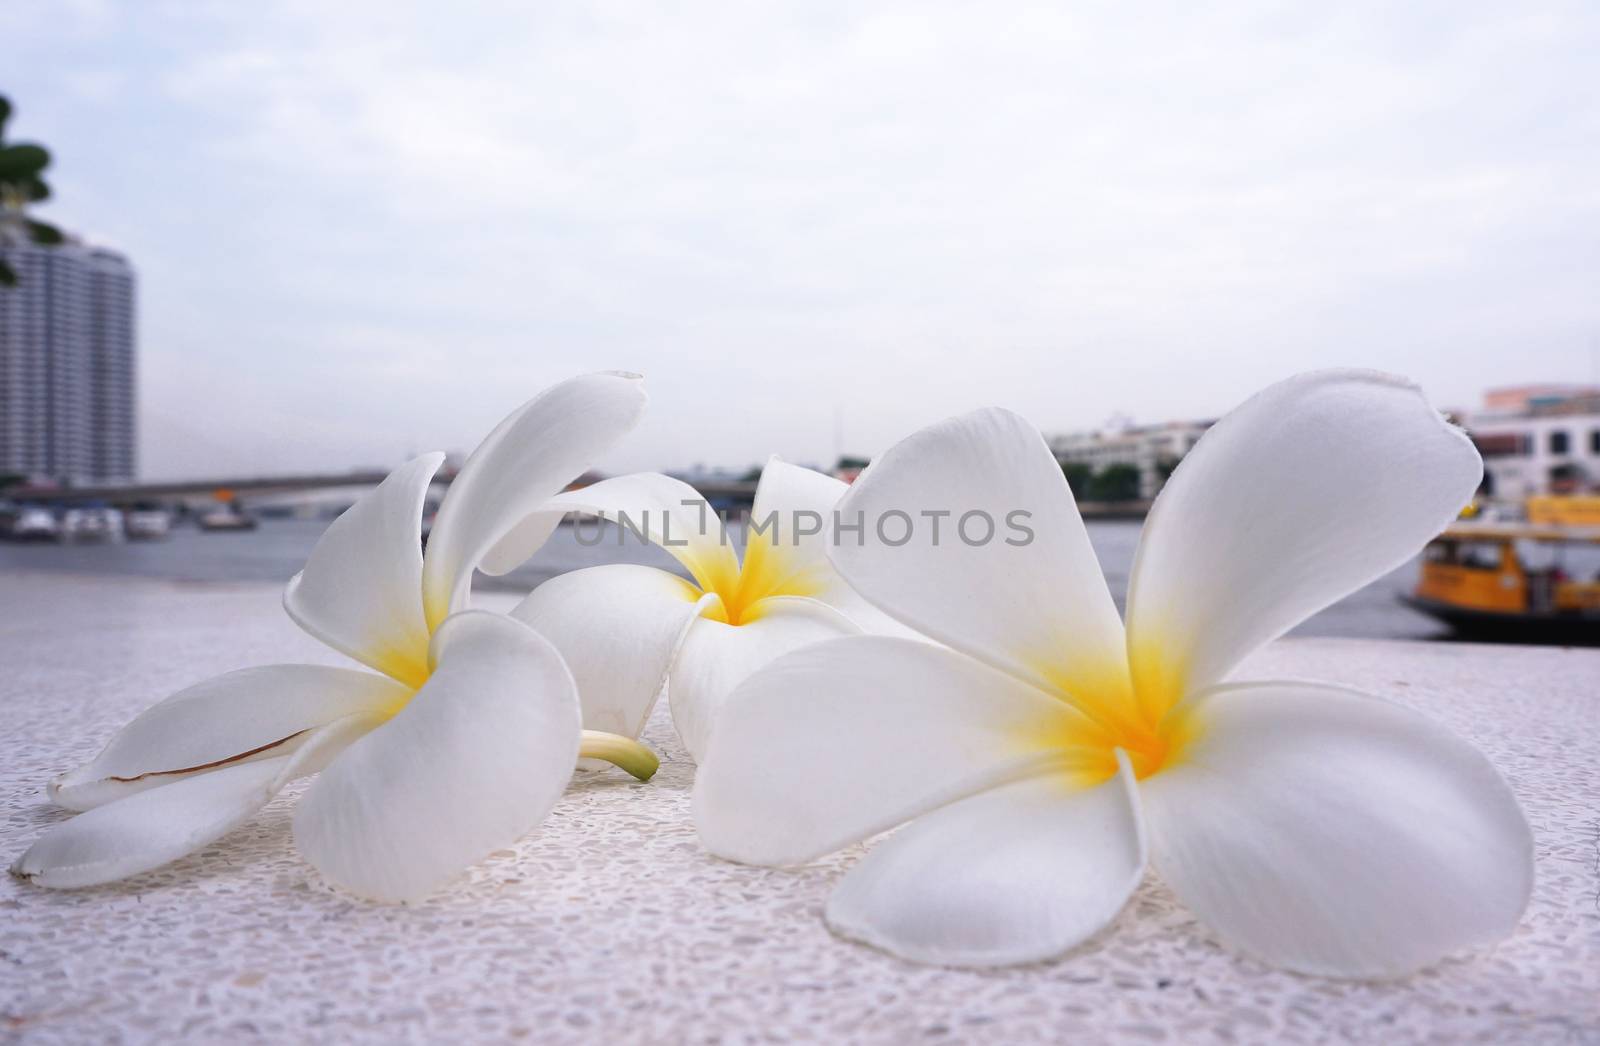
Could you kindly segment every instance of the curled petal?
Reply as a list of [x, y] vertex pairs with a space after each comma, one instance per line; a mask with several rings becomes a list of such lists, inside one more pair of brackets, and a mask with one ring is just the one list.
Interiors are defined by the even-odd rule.
[[295, 838], [302, 853], [331, 882], [362, 897], [398, 901], [422, 897], [491, 851], [511, 844], [539, 824], [566, 786], [578, 754], [581, 725], [576, 687], [557, 650], [525, 624], [500, 615], [470, 611], [451, 616], [436, 632], [432, 647], [437, 667], [429, 681], [396, 716], [352, 745], [312, 783], [295, 811]]
[[415, 689], [427, 678], [428, 626], [423, 613], [421, 591], [423, 564], [420, 526], [429, 485], [445, 455], [428, 453], [402, 466], [340, 516], [327, 529], [314, 547], [304, 569], [287, 584], [283, 604], [290, 617], [315, 638]]
[[12, 867], [13, 874], [43, 886], [69, 888], [100, 885], [159, 867], [217, 839], [255, 813], [275, 794], [282, 771], [292, 757], [279, 757], [231, 766], [124, 798], [78, 815], [44, 835]]
[[1021, 679], [1089, 701], [1121, 698], [1129, 691], [1122, 626], [1062, 470], [1035, 428], [1011, 412], [988, 408], [925, 428], [891, 448], [867, 469], [837, 506], [843, 526], [862, 526], [860, 533], [843, 532], [829, 553], [840, 574], [869, 602], [925, 635], [971, 655]]
[[565, 515], [563, 511], [540, 508], [511, 528], [484, 556], [476, 568], [490, 576], [501, 576], [511, 572], [526, 562], [541, 548], [560, 525]]
[[701, 840], [710, 851], [725, 858], [762, 865], [797, 865], [895, 826], [930, 809], [1026, 775], [1060, 758], [1057, 741], [1075, 728], [1080, 719], [1064, 702], [961, 654], [923, 642], [892, 637], [853, 636], [810, 645], [779, 658], [746, 680], [723, 707], [695, 781], [694, 812]]
[[1048, 773], [1009, 783], [926, 814], [876, 846], [842, 880], [827, 904], [826, 919], [834, 931], [913, 961], [945, 965], [994, 966], [1031, 962], [1056, 957], [1095, 934], [1116, 916], [1143, 877], [1146, 850], [1132, 774], [1124, 756], [1118, 775], [1093, 788], [1078, 788], [1058, 774]]
[[657, 473], [641, 473], [611, 478], [558, 496], [545, 505], [546, 511], [581, 512], [598, 516], [626, 528], [626, 533], [658, 545], [683, 564], [703, 590], [732, 591], [739, 574], [739, 561], [719, 518], [696, 489], [683, 481]]
[[1141, 782], [1155, 867], [1179, 897], [1227, 942], [1268, 962], [1304, 973], [1348, 977], [1398, 977], [1458, 949], [1511, 934], [1525, 908], [1532, 886], [1532, 839], [1521, 810], [1502, 778], [1475, 748], [1414, 712], [1371, 696], [1326, 685], [1286, 682], [1220, 686], [1192, 702], [1195, 738], [1174, 765]]
[[1244, 656], [1335, 601], [1401, 565], [1450, 522], [1471, 499], [1481, 477], [1481, 460], [1467, 436], [1444, 420], [1410, 382], [1373, 372], [1331, 371], [1303, 375], [1267, 388], [1220, 420], [1185, 458], [1158, 498], [1146, 526], [1131, 575], [1128, 603], [1128, 648], [1139, 695], [1155, 711], [1223, 679]]
[[668, 693], [674, 725], [689, 752], [698, 762], [704, 755], [712, 727], [733, 690], [751, 674], [783, 654], [812, 643], [858, 633], [856, 626], [839, 612], [816, 600], [791, 597], [773, 597], [760, 601], [739, 626], [705, 618], [693, 622], [672, 665]]
[[270, 665], [235, 671], [193, 685], [148, 708], [122, 728], [92, 761], [50, 783], [50, 797], [57, 805], [82, 811], [138, 792], [237, 763], [276, 758], [293, 753], [316, 728], [357, 713], [399, 707], [411, 692], [392, 680], [365, 671], [310, 665]]
[[355, 713], [312, 731], [293, 754], [237, 763], [124, 797], [81, 814], [47, 832], [15, 862], [12, 874], [46, 887], [75, 888], [108, 883], [160, 867], [218, 839], [252, 816], [292, 779], [317, 771], [353, 740], [382, 720], [369, 713]]
[[581, 569], [549, 579], [536, 588], [511, 614], [548, 639], [563, 656], [578, 686], [585, 728], [637, 739], [666, 680], [671, 663], [702, 602], [711, 600], [678, 576], [655, 568], [630, 564], [614, 564]]
[[465, 607], [474, 570], [488, 559], [501, 574], [533, 554], [555, 524], [522, 525], [637, 424], [647, 402], [638, 375], [596, 372], [552, 386], [504, 420], [471, 455], [453, 481], [436, 517], [423, 566], [423, 606], [429, 627], [436, 627], [449, 612]]

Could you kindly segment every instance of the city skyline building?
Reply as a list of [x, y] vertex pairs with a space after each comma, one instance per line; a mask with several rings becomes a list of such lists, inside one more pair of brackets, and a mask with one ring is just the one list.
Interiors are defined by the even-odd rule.
[[1116, 466], [1136, 469], [1139, 477], [1137, 496], [1143, 500], [1154, 499], [1170, 473], [1212, 424], [1211, 420], [1186, 420], [1147, 425], [1135, 425], [1118, 421], [1100, 429], [1062, 433], [1047, 436], [1047, 444], [1063, 467], [1078, 465], [1097, 473]]
[[1485, 392], [1483, 409], [1466, 414], [1465, 425], [1484, 459], [1485, 474], [1484, 493], [1493, 497], [1514, 498], [1552, 494], [1582, 494], [1600, 492], [1600, 387], [1569, 384], [1551, 384], [1492, 389]]
[[135, 275], [127, 257], [116, 251], [71, 240], [55, 248], [18, 243], [0, 249], [20, 278], [16, 287], [0, 288], [0, 473], [65, 483], [131, 480], [137, 475]]

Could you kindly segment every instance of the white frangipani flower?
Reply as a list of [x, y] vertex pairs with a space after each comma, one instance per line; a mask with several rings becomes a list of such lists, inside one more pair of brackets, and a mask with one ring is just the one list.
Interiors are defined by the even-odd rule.
[[218, 838], [253, 815], [290, 780], [321, 771], [295, 808], [294, 833], [299, 850], [328, 880], [354, 893], [384, 900], [419, 898], [494, 849], [509, 845], [539, 823], [563, 790], [580, 752], [614, 761], [642, 777], [654, 771], [654, 757], [632, 740], [583, 732], [575, 685], [557, 650], [527, 626], [502, 615], [465, 610], [474, 567], [492, 555], [503, 565], [534, 551], [516, 527], [636, 424], [646, 402], [637, 376], [595, 373], [554, 386], [507, 418], [471, 456], [449, 487], [423, 555], [420, 528], [427, 490], [444, 456], [427, 454], [399, 468], [331, 525], [285, 593], [285, 609], [308, 633], [378, 672], [309, 665], [271, 665], [228, 673], [183, 690], [134, 718], [91, 763], [51, 783], [50, 796], [61, 806], [85, 812], [47, 832], [13, 865], [13, 873], [45, 886], [76, 887], [108, 882], [164, 865]]
[[750, 519], [772, 525], [761, 533], [749, 528], [742, 563], [710, 505], [687, 483], [655, 473], [615, 477], [552, 499], [542, 526], [549, 527], [565, 513], [581, 512], [621, 523], [629, 540], [638, 534], [672, 554], [692, 574], [692, 582], [666, 571], [642, 565], [614, 564], [581, 569], [545, 581], [511, 613], [550, 639], [562, 653], [577, 680], [587, 726], [637, 738], [665, 681], [675, 727], [692, 756], [699, 759], [714, 721], [729, 692], [752, 671], [781, 654], [806, 644], [878, 627], [902, 631], [845, 585], [826, 560], [827, 537], [832, 531], [834, 506], [848, 486], [837, 479], [772, 458], [763, 470]]
[[1463, 946], [1500, 939], [1515, 928], [1532, 889], [1531, 833], [1511, 790], [1472, 746], [1407, 708], [1323, 682], [1226, 682], [1240, 660], [1315, 612], [1406, 561], [1470, 500], [1482, 473], [1476, 449], [1406, 382], [1368, 372], [1305, 374], [1262, 391], [1215, 425], [1176, 470], [1150, 515], [1131, 577], [1125, 635], [1067, 484], [1039, 434], [1014, 414], [985, 409], [917, 432], [873, 464], [839, 505], [842, 511], [1029, 510], [1036, 539], [1027, 544], [837, 545], [833, 564], [869, 601], [950, 648], [880, 637], [845, 638], [788, 654], [748, 679], [728, 704], [697, 777], [694, 808], [704, 845], [725, 858], [770, 865], [802, 863], [910, 820], [871, 851], [840, 881], [825, 911], [834, 931], [917, 961], [964, 965], [1010, 964], [1058, 956], [1109, 923], [1141, 880], [1148, 856], [1166, 883], [1220, 938], [1247, 953], [1296, 971], [1350, 977], [1400, 976]]

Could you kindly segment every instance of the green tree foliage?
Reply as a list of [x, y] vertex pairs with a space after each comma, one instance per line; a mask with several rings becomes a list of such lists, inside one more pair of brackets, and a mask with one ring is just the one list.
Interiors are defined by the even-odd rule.
[[[20, 240], [48, 246], [60, 244], [64, 237], [54, 225], [28, 218], [25, 212], [27, 205], [45, 200], [51, 195], [43, 176], [51, 161], [49, 152], [42, 146], [31, 143], [8, 143], [5, 139], [5, 126], [13, 111], [8, 99], [0, 94], [0, 246]], [[17, 273], [0, 257], [0, 286], [13, 286], [17, 281]]]
[[1108, 502], [1137, 500], [1140, 496], [1141, 478], [1140, 470], [1133, 465], [1116, 464], [1094, 473], [1087, 483], [1086, 500]]
[[1075, 498], [1079, 500], [1085, 499], [1088, 495], [1089, 486], [1094, 473], [1093, 468], [1086, 464], [1074, 462], [1062, 462], [1062, 468], [1064, 475]]

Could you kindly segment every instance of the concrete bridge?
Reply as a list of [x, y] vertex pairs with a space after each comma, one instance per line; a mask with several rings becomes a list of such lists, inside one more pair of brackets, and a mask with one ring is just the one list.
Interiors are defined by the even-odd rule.
[[[59, 487], [36, 485], [14, 486], [0, 492], [0, 496], [19, 501], [74, 505], [93, 503], [127, 506], [145, 502], [171, 502], [230, 496], [246, 504], [267, 500], [280, 501], [293, 496], [343, 488], [358, 489], [378, 485], [389, 473], [378, 471], [354, 471], [345, 473], [187, 479]], [[755, 482], [720, 481], [691, 484], [712, 503], [748, 505], [754, 501]], [[434, 488], [448, 487], [455, 473], [442, 471], [434, 478]]]
[[[246, 505], [294, 500], [296, 496], [325, 492], [333, 498], [347, 490], [353, 495], [382, 481], [388, 473], [375, 471], [353, 471], [348, 473], [190, 479], [64, 487], [20, 486], [0, 491], [0, 495], [14, 500], [62, 504], [102, 503], [122, 507], [148, 502], [165, 503], [211, 499], [222, 493]], [[706, 481], [690, 484], [718, 509], [748, 508], [753, 502], [757, 483], [751, 481]], [[1088, 520], [1142, 519], [1151, 507], [1148, 500], [1109, 502], [1080, 502], [1080, 513]], [[434, 480], [435, 488], [447, 487], [455, 474], [442, 471]]]
[[[226, 492], [237, 496], [270, 494], [277, 495], [339, 487], [372, 487], [386, 477], [386, 472], [355, 471], [342, 474], [309, 474], [277, 476], [211, 478], [77, 485], [62, 487], [43, 485], [14, 486], [4, 492], [5, 496], [20, 501], [41, 501], [74, 504], [101, 502], [116, 505], [180, 500]], [[448, 477], [440, 477], [435, 483], [448, 483]]]

